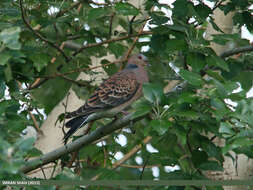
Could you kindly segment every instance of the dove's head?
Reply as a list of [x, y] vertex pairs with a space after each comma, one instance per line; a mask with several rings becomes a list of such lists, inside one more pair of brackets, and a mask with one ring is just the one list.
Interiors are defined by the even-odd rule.
[[136, 78], [138, 82], [145, 83], [143, 82], [148, 82], [148, 75], [145, 66], [149, 65], [148, 64], [148, 62], [147, 57], [146, 57], [142, 54], [138, 54], [131, 56], [128, 61], [128, 63], [125, 69], [126, 70], [131, 70], [131, 72], [135, 73]]
[[148, 66], [148, 61], [147, 57], [142, 54], [136, 54], [132, 56], [131, 56], [128, 61], [128, 63], [126, 67], [127, 69], [131, 69], [132, 67], [132, 69], [136, 68], [145, 67], [147, 64]]

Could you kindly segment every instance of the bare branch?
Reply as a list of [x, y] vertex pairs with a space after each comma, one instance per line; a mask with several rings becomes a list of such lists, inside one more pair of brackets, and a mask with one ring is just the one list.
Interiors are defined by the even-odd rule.
[[253, 45], [248, 45], [246, 46], [235, 48], [234, 49], [223, 52], [220, 56], [221, 58], [225, 58], [236, 54], [247, 52], [253, 51]]
[[45, 79], [38, 78], [34, 81], [35, 82], [31, 84], [28, 88], [28, 90], [31, 90], [37, 88], [46, 82], [48, 79], [44, 78]]
[[[137, 118], [132, 119], [132, 114], [129, 114], [117, 120], [99, 128], [92, 132], [88, 135], [86, 135], [78, 139], [71, 143], [61, 147], [38, 158], [33, 159], [26, 162], [25, 165], [18, 171], [25, 173], [29, 172], [42, 166], [58, 159], [65, 154], [76, 151], [109, 134], [121, 128], [122, 128], [132, 121], [135, 122], [145, 117], [146, 116], [142, 116]], [[102, 113], [98, 114], [92, 114], [90, 120], [100, 117], [101, 118], [106, 113], [100, 114]]]
[[77, 81], [73, 79], [67, 77], [63, 75], [60, 75], [62, 76], [58, 76], [65, 80], [75, 84], [79, 86], [83, 86], [88, 87], [86, 86], [91, 87], [92, 86], [90, 82], [88, 81]]

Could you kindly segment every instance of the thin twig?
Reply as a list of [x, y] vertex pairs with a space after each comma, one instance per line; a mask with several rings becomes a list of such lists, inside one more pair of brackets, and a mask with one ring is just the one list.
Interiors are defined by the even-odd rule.
[[[142, 142], [142, 143], [137, 145], [126, 154], [125, 155], [124, 157], [115, 163], [113, 164], [111, 169], [113, 170], [119, 167], [120, 167], [121, 163], [122, 164], [129, 159], [139, 151], [143, 146], [144, 145], [150, 142], [152, 138], [151, 136], [147, 136]], [[101, 175], [101, 173], [99, 173], [99, 174], [95, 176], [92, 178], [90, 179], [93, 180], [97, 180]]]
[[[142, 165], [133, 165], [123, 164], [118, 165], [121, 167], [131, 168], [140, 169], [145, 167]], [[145, 168], [150, 168], [162, 166], [159, 164], [156, 165], [146, 165]]]
[[106, 167], [107, 153], [106, 149], [105, 148], [104, 142], [102, 142], [102, 146], [104, 155], [104, 167]]
[[223, 1], [222, 0], [220, 1], [218, 3], [218, 0], [212, 10], [213, 11], [217, 9], [222, 3]]
[[139, 31], [138, 34], [134, 40], [133, 43], [130, 48], [129, 48], [127, 53], [126, 54], [125, 58], [127, 59], [133, 50], [135, 46], [137, 41], [142, 34], [144, 33], [145, 34], [146, 33], [151, 34], [153, 33], [151, 31], [151, 33], [148, 31], [149, 32], [144, 32], [143, 30], [147, 22], [147, 20], [142, 26]]
[[115, 12], [113, 12], [110, 18], [110, 23], [109, 27], [110, 25], [109, 30], [109, 40], [111, 37], [112, 33], [112, 29], [113, 21], [115, 14]]
[[91, 86], [89, 81], [77, 81], [73, 79], [69, 78], [64, 75], [63, 75], [59, 76], [59, 77], [65, 80], [75, 84], [79, 86], [81, 86], [88, 87], [86, 86], [90, 87], [91, 87]]
[[[151, 154], [150, 153], [145, 161], [144, 165], [143, 165], [141, 173], [139, 179], [142, 180], [144, 172], [145, 169], [149, 160]], [[138, 190], [140, 189], [140, 186], [138, 186], [137, 189]]]
[[107, 40], [97, 43], [90, 44], [86, 45], [83, 46], [72, 54], [74, 56], [75, 56], [80, 53], [84, 50], [88, 48], [99, 46], [106, 44], [108, 44], [114, 42], [123, 40], [128, 39], [133, 37], [137, 37], [139, 36], [152, 34], [152, 32], [150, 31], [146, 31], [144, 32], [142, 31], [136, 34], [133, 34], [129, 35], [116, 38], [114, 38]]
[[41, 172], [43, 173], [44, 179], [48, 179], [46, 177], [46, 175], [44, 171], [43, 167], [41, 167]]
[[[119, 167], [131, 168], [138, 169], [142, 169], [143, 167], [143, 165], [134, 165], [124, 164], [120, 164]], [[145, 168], [148, 168], [158, 167], [162, 166], [159, 164], [155, 164], [157, 165], [146, 165]], [[82, 159], [80, 160], [78, 161], [80, 162], [87, 162], [87, 159]]]
[[36, 36], [40, 39], [48, 44], [54, 48], [61, 53], [64, 58], [65, 58], [66, 62], [68, 62], [72, 59], [66, 55], [62, 49], [61, 51], [61, 48], [41, 35], [41, 34], [34, 30], [26, 19], [25, 16], [25, 11], [23, 5], [23, 0], [19, 0], [19, 1], [21, 12], [22, 19], [25, 24], [30, 31]]
[[58, 164], [58, 160], [57, 160], [54, 165], [53, 167], [53, 171], [52, 171], [50, 179], [54, 176], [55, 171]]
[[[139, 30], [138, 34], [135, 38], [132, 44], [125, 55], [125, 58], [123, 59], [128, 60], [128, 58], [133, 50], [136, 44], [137, 40], [138, 40], [140, 35], [144, 33], [147, 33], [143, 31], [144, 28], [147, 22], [148, 21], [145, 21], [141, 28]], [[122, 70], [123, 68], [122, 64], [119, 70]]]
[[29, 113], [29, 114], [34, 124], [36, 130], [39, 134], [44, 135], [42, 130], [40, 129], [35, 117], [31, 112], [30, 110]]
[[[132, 26], [134, 21], [136, 17], [137, 16], [133, 16], [130, 21], [129, 24], [129, 34], [132, 34], [133, 32], [133, 26]], [[146, 22], [145, 21], [145, 23], [146, 23]]]
[[71, 156], [72, 156], [70, 161], [68, 162], [66, 166], [69, 168], [70, 168], [76, 159], [78, 155], [79, 151], [76, 151], [72, 153]]

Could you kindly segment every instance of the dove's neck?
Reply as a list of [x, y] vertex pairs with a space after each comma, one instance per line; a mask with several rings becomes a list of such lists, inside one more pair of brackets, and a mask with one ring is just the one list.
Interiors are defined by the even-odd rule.
[[136, 78], [138, 82], [144, 83], [149, 81], [148, 78], [148, 74], [146, 70], [143, 66], [139, 66], [139, 68], [134, 71], [136, 74]]

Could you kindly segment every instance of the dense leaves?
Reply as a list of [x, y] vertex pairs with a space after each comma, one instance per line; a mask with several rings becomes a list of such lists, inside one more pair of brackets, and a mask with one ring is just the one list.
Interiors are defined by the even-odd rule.
[[[215, 0], [209, 1], [214, 3], [214, 8], [209, 7], [201, 1], [176, 0], [172, 6], [156, 1], [147, 0], [138, 6], [125, 1], [107, 1], [100, 3], [89, 1], [50, 1], [20, 0], [25, 10], [22, 12], [18, 1], [0, 0], [0, 162], [0, 179], [25, 179], [29, 177], [19, 171], [26, 159], [43, 154], [33, 146], [35, 138], [24, 138], [20, 135], [27, 126], [35, 126], [32, 115], [40, 126], [45, 121], [40, 112], [41, 108], [47, 115], [65, 97], [71, 86], [79, 98], [86, 99], [96, 87], [92, 82], [100, 74], [88, 68], [92, 65], [91, 57], [100, 58], [105, 72], [110, 76], [121, 68], [118, 64], [109, 65], [110, 61], [102, 57], [112, 53], [119, 61], [134, 46], [133, 53], [144, 51], [150, 62], [149, 70], [150, 82], [143, 85], [143, 98], [134, 103], [130, 110], [133, 114], [133, 119], [143, 117], [138, 123], [130, 122], [126, 129], [116, 132], [98, 144], [89, 145], [80, 151], [73, 169], [69, 165], [71, 158], [70, 154], [62, 157], [62, 171], [50, 179], [90, 179], [96, 175], [101, 179], [180, 179], [206, 179], [205, 171], [223, 171], [224, 155], [234, 158], [229, 151], [233, 151], [237, 154], [245, 154], [248, 158], [252, 158], [253, 136], [253, 100], [246, 95], [252, 87], [253, 54], [249, 52], [227, 58], [220, 58], [210, 46], [211, 42], [221, 45], [229, 44], [233, 48], [250, 44], [248, 40], [242, 39], [239, 34], [215, 34], [211, 41], [205, 38], [206, 24], [211, 24], [216, 31], [221, 31], [212, 18], [214, 9], [221, 9], [225, 14], [235, 10], [233, 18], [234, 25], [240, 27], [245, 25], [249, 31], [253, 32], [252, 11], [249, 7], [253, 2], [249, 0], [232, 0], [222, 4]], [[115, 165], [117, 155], [125, 155], [132, 151], [139, 144], [143, 145], [136, 154], [127, 159], [124, 165]], [[75, 81], [81, 71], [91, 76], [91, 81]], [[182, 89], [171, 90], [172, 79], [180, 83], [187, 82]], [[150, 33], [142, 36], [140, 29], [147, 22]], [[95, 122], [95, 126], [103, 125], [111, 120], [106, 119]], [[195, 187], [169, 187], [166, 189], [198, 189]], [[215, 144], [214, 139], [224, 139], [224, 144]], [[148, 145], [142, 141], [148, 137], [153, 137]], [[133, 40], [138, 34], [140, 38], [135, 45]], [[170, 18], [166, 13], [170, 9], [173, 13]], [[22, 18], [22, 13], [30, 27], [27, 26]], [[124, 146], [118, 139], [126, 140]], [[26, 189], [41, 189], [37, 187], [30, 187]], [[219, 186], [212, 189], [221, 189]], [[84, 50], [80, 49], [84, 44]]]

